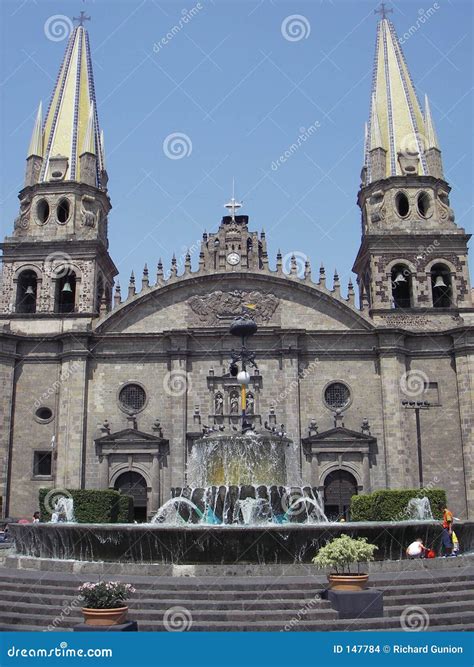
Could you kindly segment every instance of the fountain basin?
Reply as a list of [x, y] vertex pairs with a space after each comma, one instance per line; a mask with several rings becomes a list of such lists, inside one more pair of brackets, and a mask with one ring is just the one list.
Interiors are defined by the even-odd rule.
[[[430, 521], [406, 521], [402, 522], [386, 522], [328, 523], [317, 525], [288, 524], [280, 526], [206, 525], [165, 526], [157, 524], [10, 524], [9, 529], [13, 537], [17, 553], [24, 556], [85, 561], [156, 563], [168, 564], [309, 563], [319, 548], [335, 537], [345, 534], [355, 537], [365, 537], [380, 548], [375, 555], [377, 560], [388, 559], [398, 560], [404, 557], [406, 546], [420, 536], [426, 545], [439, 552], [441, 537], [441, 523]], [[456, 533], [460, 541], [462, 554], [474, 550], [474, 522], [456, 522]]]

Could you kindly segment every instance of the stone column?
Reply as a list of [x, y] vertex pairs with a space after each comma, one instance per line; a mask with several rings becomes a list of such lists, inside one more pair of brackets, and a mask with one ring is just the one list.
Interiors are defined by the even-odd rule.
[[85, 462], [85, 436], [87, 408], [87, 359], [88, 355], [87, 338], [78, 334], [64, 340], [59, 383], [59, 405], [56, 449], [57, 453], [56, 482], [57, 488], [67, 488], [78, 489], [82, 487], [83, 473]]
[[13, 405], [15, 370], [15, 355], [16, 345], [15, 341], [4, 339], [0, 351], [0, 385], [1, 387], [0, 398], [0, 495], [2, 498], [2, 516], [6, 516], [6, 512], [8, 512], [7, 494], [11, 480], [8, 480], [9, 468], [9, 455], [10, 443], [12, 436], [13, 420]]
[[160, 492], [159, 483], [159, 459], [158, 454], [154, 454], [152, 459], [151, 476], [151, 483], [152, 481], [151, 490], [151, 500], [150, 513], [156, 513], [160, 505], [159, 490]]
[[164, 384], [164, 394], [167, 398], [167, 403], [169, 407], [170, 445], [170, 454], [169, 459], [171, 487], [180, 487], [184, 485], [185, 475], [186, 451], [187, 405], [187, 393], [189, 386], [187, 375], [187, 339], [185, 335], [172, 336], [169, 363]]
[[[385, 466], [385, 487], [392, 489], [409, 487], [412, 482], [407, 470], [407, 462], [404, 449], [402, 410], [401, 404], [400, 383], [402, 376], [406, 373], [402, 346], [405, 339], [398, 334], [381, 333], [379, 338], [380, 344], [380, 355], [379, 359], [383, 415], [383, 448], [379, 446], [379, 463]], [[416, 463], [413, 464], [416, 469]]]
[[370, 476], [369, 453], [365, 452], [362, 455], [362, 473], [363, 493], [371, 493]]
[[455, 335], [454, 340], [456, 371], [458, 394], [459, 415], [460, 419], [466, 495], [467, 517], [470, 521], [474, 519], [474, 333], [467, 331]]
[[311, 460], [311, 487], [319, 487], [320, 485], [319, 457], [318, 453], [313, 453]]
[[284, 351], [282, 358], [282, 362], [281, 379], [279, 383], [280, 391], [286, 398], [277, 408], [277, 420], [279, 420], [279, 416], [284, 414], [284, 418], [285, 430], [289, 437], [297, 446], [297, 461], [289, 461], [288, 471], [290, 476], [297, 476], [301, 472], [301, 467], [306, 468], [305, 472], [310, 473], [309, 465], [306, 462], [301, 450], [300, 413], [300, 390], [299, 367], [298, 340], [297, 335], [290, 335], [281, 337], [281, 347]]
[[99, 481], [101, 489], [109, 489], [109, 454], [102, 454], [99, 459]]

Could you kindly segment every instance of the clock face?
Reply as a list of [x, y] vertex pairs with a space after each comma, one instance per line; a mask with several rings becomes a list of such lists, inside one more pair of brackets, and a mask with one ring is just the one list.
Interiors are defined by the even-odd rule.
[[227, 262], [232, 265], [237, 265], [240, 261], [240, 256], [237, 252], [232, 252], [228, 254], [227, 258]]

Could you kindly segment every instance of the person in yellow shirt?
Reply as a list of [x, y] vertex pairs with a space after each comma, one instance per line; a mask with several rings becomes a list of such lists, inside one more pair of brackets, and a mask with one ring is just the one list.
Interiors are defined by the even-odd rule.
[[453, 541], [452, 537], [453, 529], [453, 515], [451, 511], [443, 504], [439, 505], [439, 510], [443, 512], [442, 533], [442, 547], [444, 552], [443, 556], [448, 557], [452, 556], [453, 546]]

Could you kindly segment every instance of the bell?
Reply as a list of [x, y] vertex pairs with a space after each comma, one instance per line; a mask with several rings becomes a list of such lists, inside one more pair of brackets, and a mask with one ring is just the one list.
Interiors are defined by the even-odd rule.
[[395, 278], [394, 282], [397, 283], [406, 282], [406, 278], [404, 276], [402, 272], [399, 272]]
[[32, 286], [33, 285], [28, 285], [27, 290], [26, 288], [25, 294], [30, 296], [34, 296], [34, 290]]
[[63, 286], [61, 291], [64, 292], [72, 292], [72, 289], [70, 284], [69, 281], [66, 281]]
[[447, 286], [444, 281], [442, 276], [440, 275], [439, 274], [436, 278], [434, 286], [434, 288], [446, 288]]

